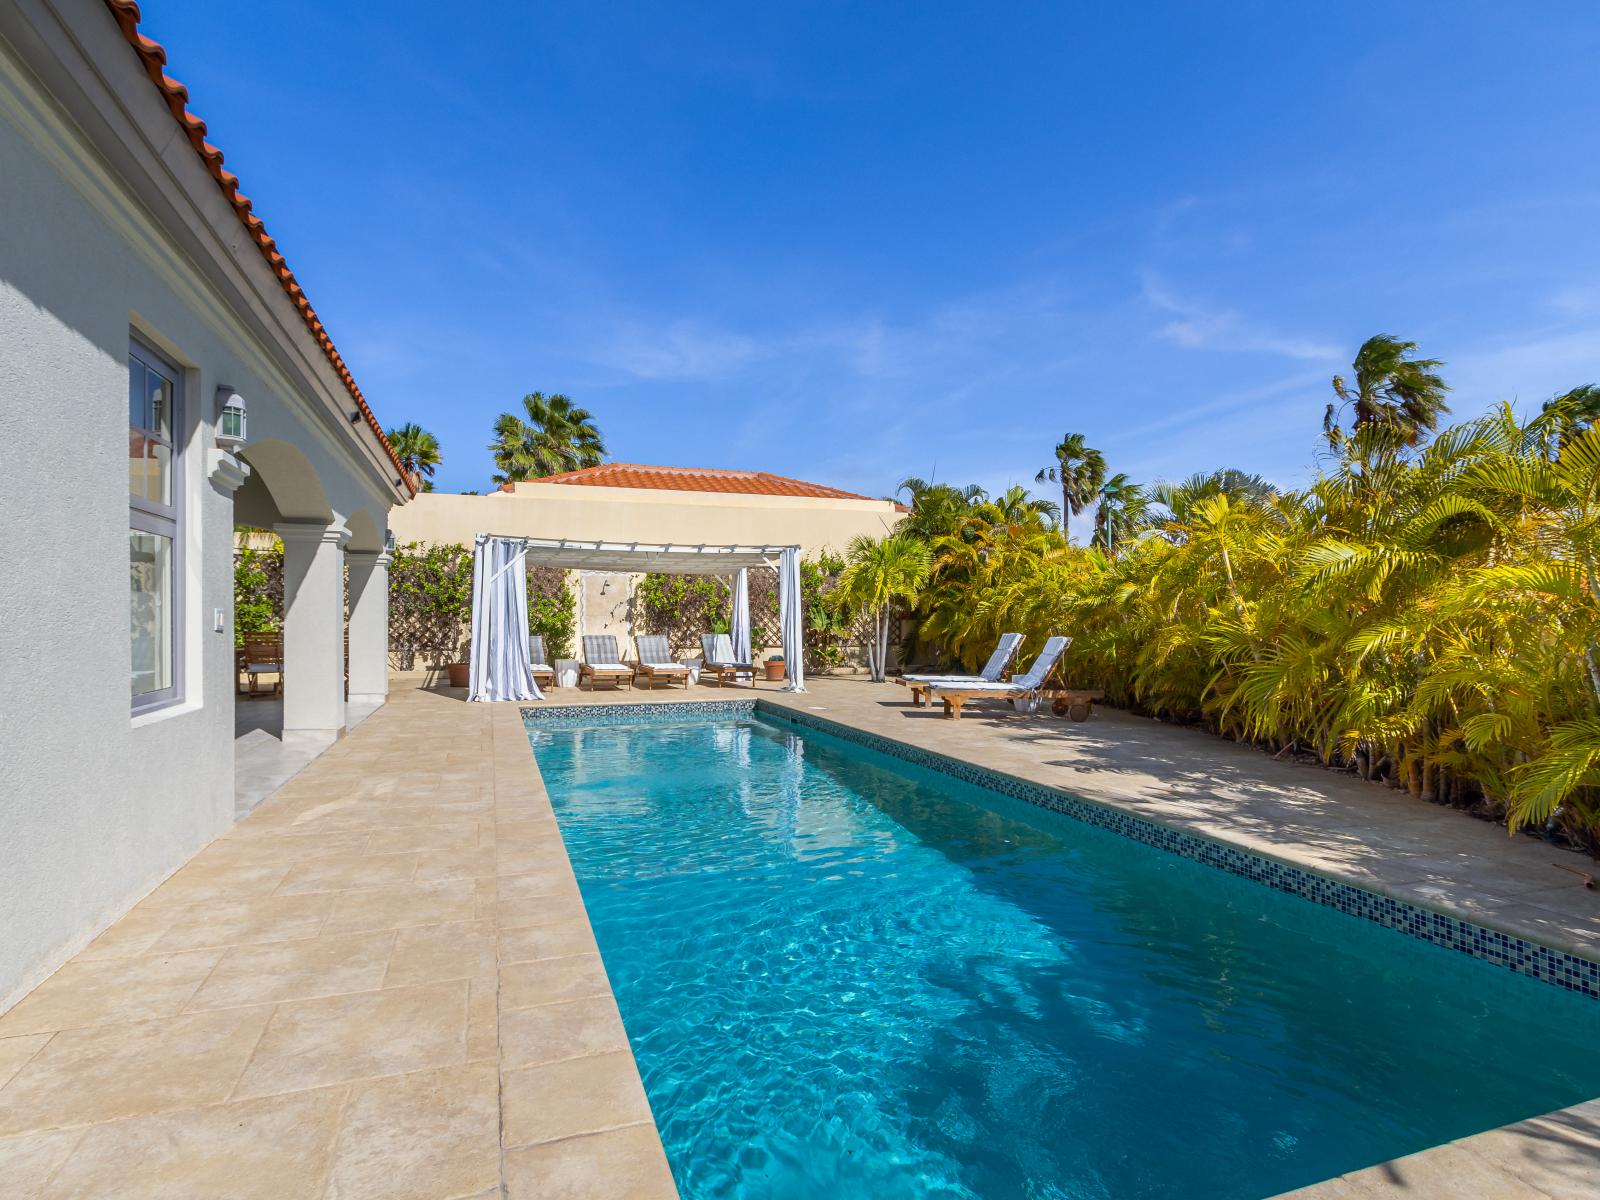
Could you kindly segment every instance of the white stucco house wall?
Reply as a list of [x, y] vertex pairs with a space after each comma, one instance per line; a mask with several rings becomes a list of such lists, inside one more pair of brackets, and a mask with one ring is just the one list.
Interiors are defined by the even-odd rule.
[[[390, 510], [414, 494], [361, 393], [288, 267], [187, 105], [187, 91], [164, 74], [164, 51], [137, 31], [138, 9], [126, 0], [0, 0], [0, 437], [13, 449], [0, 480], [0, 1012], [231, 824], [234, 814], [233, 530], [237, 524], [276, 528], [286, 545], [284, 739], [330, 745], [345, 728], [345, 603], [348, 599], [350, 701], [380, 702], [387, 690], [385, 545]], [[241, 398], [247, 431], [240, 445], [218, 423], [229, 397]]]

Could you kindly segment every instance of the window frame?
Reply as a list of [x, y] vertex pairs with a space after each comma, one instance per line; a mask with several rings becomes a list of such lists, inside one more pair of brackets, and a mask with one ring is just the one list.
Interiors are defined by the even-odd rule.
[[[129, 493], [129, 533], [140, 532], [169, 539], [171, 572], [168, 641], [170, 656], [170, 682], [166, 687], [130, 697], [132, 717], [182, 703], [185, 697], [184, 672], [185, 553], [184, 538], [186, 519], [185, 475], [182, 450], [187, 412], [184, 371], [149, 344], [130, 334], [128, 353], [130, 377], [134, 361], [157, 373], [172, 384], [171, 412], [168, 419], [170, 451], [168, 489], [170, 503], [164, 505]], [[151, 434], [149, 427], [134, 426], [130, 412], [128, 428]], [[131, 672], [131, 628], [130, 624], [130, 668]]]

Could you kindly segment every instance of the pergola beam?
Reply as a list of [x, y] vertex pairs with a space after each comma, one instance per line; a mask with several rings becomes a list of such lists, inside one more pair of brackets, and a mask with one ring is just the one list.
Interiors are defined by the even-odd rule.
[[764, 566], [772, 568], [783, 551], [792, 547], [769, 545], [684, 545], [582, 541], [478, 534], [475, 541], [480, 544], [494, 537], [520, 546], [527, 560], [535, 564], [570, 569], [633, 573], [658, 572], [678, 574], [728, 575], [742, 567]]

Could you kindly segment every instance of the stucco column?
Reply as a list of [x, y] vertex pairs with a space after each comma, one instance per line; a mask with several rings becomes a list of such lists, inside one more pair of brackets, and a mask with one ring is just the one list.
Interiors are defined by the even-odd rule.
[[345, 730], [344, 639], [344, 546], [351, 534], [341, 526], [312, 523], [287, 523], [274, 526], [284, 545], [284, 741], [332, 742]]
[[391, 556], [381, 552], [347, 551], [349, 606], [349, 703], [382, 704], [387, 696], [388, 646], [388, 589], [387, 568]]

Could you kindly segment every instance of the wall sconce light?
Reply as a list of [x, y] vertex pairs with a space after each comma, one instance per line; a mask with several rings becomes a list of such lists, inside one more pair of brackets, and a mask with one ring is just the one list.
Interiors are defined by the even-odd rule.
[[231, 452], [242, 446], [247, 438], [247, 416], [245, 399], [229, 385], [220, 385], [216, 391], [216, 442], [219, 447]]

